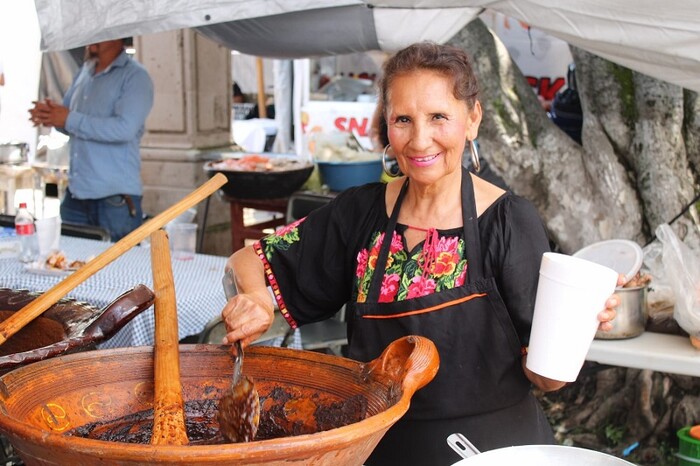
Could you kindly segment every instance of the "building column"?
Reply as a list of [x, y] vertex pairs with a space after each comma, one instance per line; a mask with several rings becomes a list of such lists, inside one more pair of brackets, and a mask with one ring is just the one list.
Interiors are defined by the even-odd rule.
[[[231, 143], [231, 51], [191, 29], [183, 29], [133, 38], [137, 58], [148, 70], [154, 83], [155, 99], [153, 108], [146, 122], [146, 132], [141, 142], [142, 176], [144, 187], [143, 209], [148, 215], [156, 215], [172, 205], [208, 179], [203, 169], [208, 152], [229, 150]], [[227, 204], [216, 193], [210, 197], [202, 252], [223, 255], [230, 254], [230, 223]], [[204, 201], [197, 208], [197, 220], [201, 226], [205, 211]]]

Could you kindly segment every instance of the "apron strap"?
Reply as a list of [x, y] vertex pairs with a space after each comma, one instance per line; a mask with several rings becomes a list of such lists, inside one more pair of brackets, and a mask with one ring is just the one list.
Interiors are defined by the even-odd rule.
[[463, 224], [463, 232], [465, 244], [465, 257], [467, 260], [467, 279], [470, 284], [475, 282], [483, 277], [483, 266], [480, 242], [480, 238], [473, 183], [469, 171], [463, 167], [461, 185]]
[[384, 234], [384, 238], [376, 263], [376, 267], [374, 271], [367, 298], [367, 302], [378, 302], [383, 278], [385, 274], [385, 268], [392, 241], [392, 236], [396, 228], [400, 207], [406, 194], [409, 181], [407, 177], [396, 201]]
[[[483, 277], [483, 268], [480, 244], [480, 240], [473, 184], [469, 171], [462, 166], [461, 191], [462, 201], [463, 233], [465, 244], [465, 256], [468, 265], [467, 278], [470, 285]], [[409, 182], [408, 177], [402, 187], [393, 209], [384, 234], [384, 239], [376, 262], [376, 266], [368, 292], [367, 302], [378, 302], [387, 259], [390, 249], [393, 234], [396, 228], [400, 208], [405, 196]]]

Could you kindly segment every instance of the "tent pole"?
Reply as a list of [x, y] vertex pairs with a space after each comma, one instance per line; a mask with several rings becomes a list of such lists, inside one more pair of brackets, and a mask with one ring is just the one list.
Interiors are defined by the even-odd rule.
[[259, 118], [267, 118], [264, 79], [263, 59], [260, 57], [256, 57], [257, 78], [258, 90], [258, 94], [257, 98], [258, 102], [258, 114]]

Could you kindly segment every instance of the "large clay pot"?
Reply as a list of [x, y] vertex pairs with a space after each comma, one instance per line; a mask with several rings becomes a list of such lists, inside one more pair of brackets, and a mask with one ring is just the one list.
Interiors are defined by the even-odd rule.
[[[118, 297], [103, 309], [96, 308], [90, 304], [67, 298], [61, 299], [0, 346], [0, 374], [24, 365], [75, 351], [92, 348], [97, 344], [110, 338], [137, 315], [152, 305], [154, 301], [154, 293], [145, 285], [138, 285]], [[19, 290], [0, 288], [0, 320], [4, 320], [37, 298], [42, 293]]]
[[[195, 464], [320, 465], [361, 465], [385, 433], [407, 410], [413, 393], [433, 379], [438, 369], [438, 354], [433, 342], [422, 337], [410, 336], [395, 341], [376, 360], [366, 363], [314, 352], [268, 347], [248, 347], [242, 373], [253, 378], [261, 398], [262, 412], [259, 434], [277, 429], [283, 436], [237, 444], [167, 446], [163, 445], [136, 444], [92, 439], [65, 435], [66, 431], [98, 421], [107, 421], [153, 408], [153, 368], [152, 347], [124, 348], [77, 353], [22, 367], [0, 377], [0, 427], [27, 465], [78, 465]], [[227, 347], [211, 345], [180, 345], [181, 379], [185, 404], [215, 402], [229, 385], [233, 365]], [[191, 442], [193, 430], [218, 429], [214, 416], [202, 416], [187, 427]], [[266, 418], [275, 422], [266, 426]]]

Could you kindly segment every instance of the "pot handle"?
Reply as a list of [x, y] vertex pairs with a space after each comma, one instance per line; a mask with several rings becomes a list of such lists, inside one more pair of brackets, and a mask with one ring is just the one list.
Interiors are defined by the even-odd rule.
[[414, 335], [410, 335], [396, 340], [389, 345], [380, 356], [369, 364], [370, 372], [386, 373], [394, 380], [401, 380], [404, 396], [412, 397], [415, 392], [430, 382], [436, 376], [439, 366], [439, 356], [435, 344], [430, 340], [424, 337]]
[[122, 294], [103, 309], [99, 316], [85, 329], [84, 334], [99, 339], [108, 339], [140, 313], [151, 306], [154, 302], [155, 296], [153, 292], [143, 284], [139, 284], [132, 289]]

